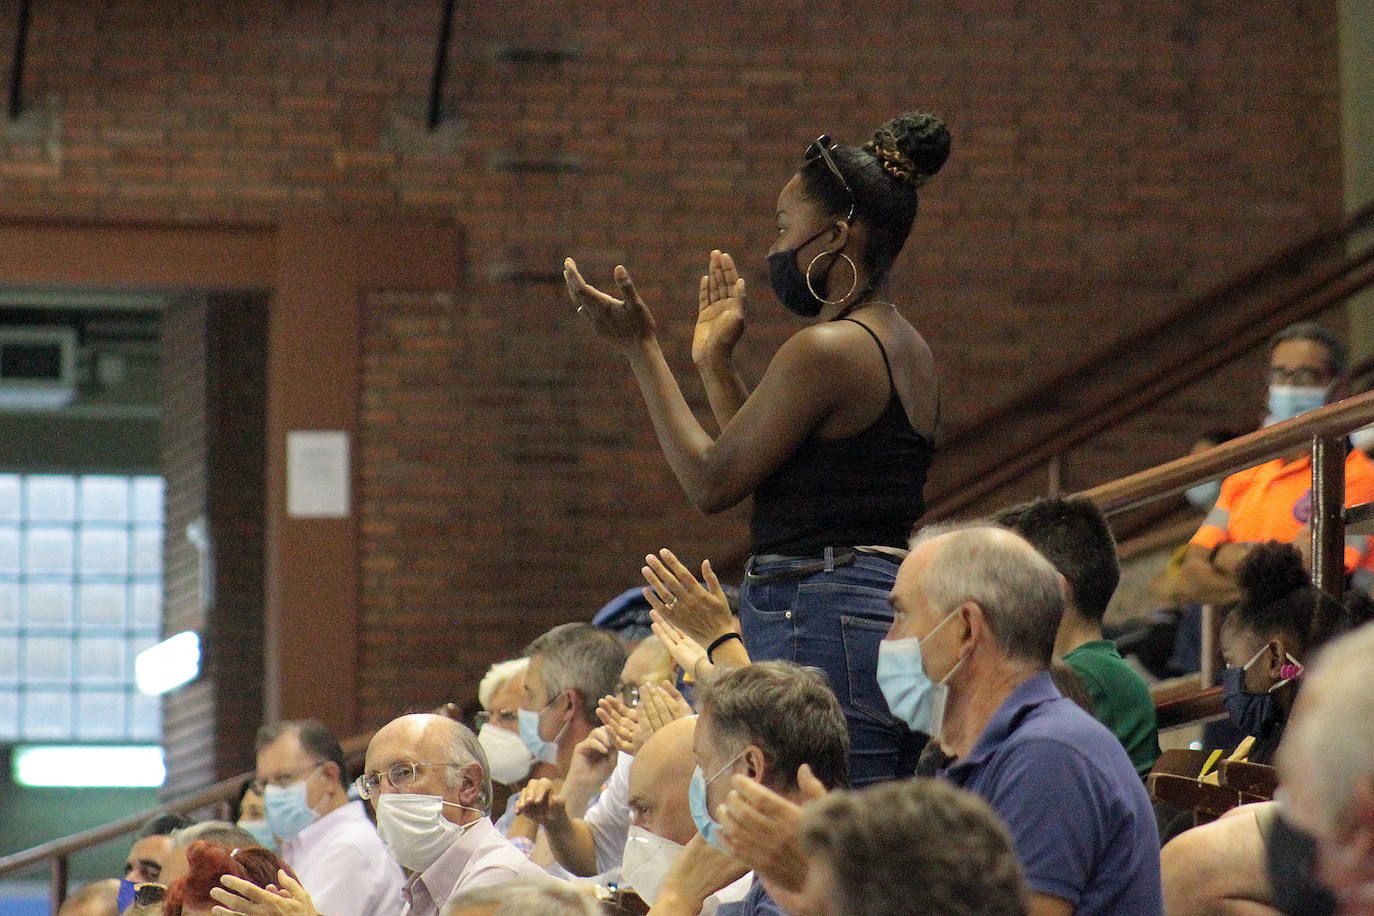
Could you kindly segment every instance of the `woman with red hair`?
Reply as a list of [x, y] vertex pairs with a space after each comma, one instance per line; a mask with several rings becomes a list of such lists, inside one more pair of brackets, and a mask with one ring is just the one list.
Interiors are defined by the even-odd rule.
[[273, 852], [262, 847], [246, 847], [232, 850], [199, 840], [187, 849], [188, 873], [169, 886], [163, 912], [165, 916], [209, 916], [218, 902], [211, 896], [210, 890], [221, 887], [221, 879], [226, 876], [237, 877], [261, 888], [279, 884], [279, 870], [294, 878], [294, 874], [282, 859]]

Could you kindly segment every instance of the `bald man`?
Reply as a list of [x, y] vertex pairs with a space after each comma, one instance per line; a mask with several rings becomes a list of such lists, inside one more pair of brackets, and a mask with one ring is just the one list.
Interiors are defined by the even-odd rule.
[[[629, 801], [631, 820], [622, 866], [622, 886], [632, 889], [648, 904], [654, 902], [670, 867], [698, 831], [687, 802], [689, 783], [696, 766], [693, 745], [697, 716], [691, 716], [670, 723], [651, 736], [634, 758], [629, 773]], [[714, 912], [720, 904], [741, 900], [748, 890], [752, 879], [746, 876], [709, 897], [701, 912]]]
[[541, 870], [495, 829], [490, 820], [491, 779], [485, 754], [475, 734], [456, 720], [432, 714], [416, 714], [394, 719], [375, 734], [367, 750], [364, 775], [358, 780], [361, 793], [375, 808], [379, 833], [391, 857], [410, 874], [402, 893], [406, 905], [402, 916], [437, 916], [448, 899], [469, 888], [507, 881], [523, 875], [542, 875]]

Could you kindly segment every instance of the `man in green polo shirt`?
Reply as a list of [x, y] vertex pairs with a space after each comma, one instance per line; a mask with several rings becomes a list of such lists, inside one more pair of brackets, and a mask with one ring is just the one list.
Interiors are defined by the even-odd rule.
[[997, 513], [994, 520], [1020, 534], [1054, 565], [1068, 583], [1065, 607], [1053, 652], [1081, 676], [1094, 702], [1094, 715], [1120, 740], [1139, 775], [1145, 776], [1160, 753], [1154, 705], [1143, 679], [1123, 660], [1114, 643], [1103, 637], [1102, 618], [1119, 581], [1120, 572], [1114, 539], [1096, 505], [1085, 499], [1047, 498], [1009, 508]]

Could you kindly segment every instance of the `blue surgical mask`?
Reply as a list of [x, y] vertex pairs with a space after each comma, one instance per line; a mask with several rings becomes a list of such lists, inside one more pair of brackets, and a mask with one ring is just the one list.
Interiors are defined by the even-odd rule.
[[[1286, 678], [1275, 683], [1265, 693], [1252, 693], [1244, 689], [1244, 673], [1269, 649], [1267, 644], [1259, 649], [1243, 666], [1225, 669], [1222, 676], [1223, 702], [1232, 723], [1246, 735], [1255, 735], [1260, 732], [1264, 724], [1273, 717], [1275, 705], [1274, 691], [1288, 683], [1291, 678]], [[1291, 654], [1287, 654], [1287, 659], [1301, 670], [1301, 665]]]
[[265, 819], [244, 819], [237, 822], [237, 826], [254, 836], [262, 847], [273, 851], [277, 850], [276, 842], [268, 823]]
[[571, 722], [566, 723], [552, 741], [546, 741], [539, 735], [541, 708], [538, 712], [521, 708], [517, 710], [517, 721], [519, 734], [526, 748], [535, 759], [548, 764], [556, 764], [558, 757], [558, 741], [562, 738]]
[[319, 819], [320, 815], [311, 809], [307, 803], [307, 778], [285, 787], [269, 785], [264, 788], [264, 803], [267, 823], [271, 833], [284, 841], [292, 838]]
[[1272, 384], [1269, 388], [1267, 425], [1286, 421], [1323, 406], [1326, 402], [1328, 387]]
[[117, 896], [117, 912], [122, 913], [133, 904], [135, 899], [136, 883], [126, 878], [121, 879]]
[[[783, 305], [791, 311], [804, 317], [816, 317], [825, 305], [811, 290], [807, 283], [806, 274], [798, 267], [797, 256], [801, 249], [829, 230], [829, 225], [791, 250], [768, 254], [767, 261], [770, 286]], [[834, 265], [833, 257], [825, 272], [821, 276], [818, 286], [822, 296], [827, 291], [829, 267]]]
[[1205, 512], [1213, 508], [1220, 494], [1221, 488], [1221, 480], [1205, 482], [1189, 488], [1185, 492], [1185, 496], [1189, 504], [1198, 509]]
[[722, 767], [709, 779], [705, 778], [699, 765], [695, 768], [689, 784], [689, 809], [699, 832], [707, 844], [718, 850], [725, 852], [719, 841], [720, 824], [711, 815], [707, 798], [707, 789], [710, 783], [731, 767], [744, 755], [744, 749]]
[[[937, 683], [931, 681], [924, 671], [921, 652], [921, 640], [915, 637], [895, 640], [882, 640], [879, 645], [877, 668], [877, 681], [892, 714], [916, 731], [938, 738], [941, 729], [948, 696], [947, 682], [963, 662], [963, 658]], [[958, 612], [957, 607], [926, 635], [926, 641]]]

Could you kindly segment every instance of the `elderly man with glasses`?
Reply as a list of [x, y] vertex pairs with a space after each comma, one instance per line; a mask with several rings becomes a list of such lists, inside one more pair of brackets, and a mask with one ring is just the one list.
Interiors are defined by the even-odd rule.
[[320, 912], [334, 916], [397, 916], [404, 908], [401, 893], [404, 877], [387, 852], [361, 804], [348, 798], [344, 756], [336, 738], [319, 720], [283, 721], [265, 726], [258, 732], [255, 787], [264, 797], [268, 827], [278, 840], [282, 858], [292, 866]]
[[543, 875], [542, 871], [495, 829], [489, 818], [492, 789], [486, 757], [476, 735], [460, 723], [441, 715], [415, 714], [395, 719], [377, 732], [368, 746], [364, 774], [356, 781], [360, 794], [372, 804], [377, 816], [378, 831], [392, 859], [411, 874], [402, 891], [405, 916], [436, 916], [450, 897], [469, 888], [502, 882], [524, 875]]

